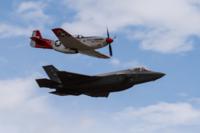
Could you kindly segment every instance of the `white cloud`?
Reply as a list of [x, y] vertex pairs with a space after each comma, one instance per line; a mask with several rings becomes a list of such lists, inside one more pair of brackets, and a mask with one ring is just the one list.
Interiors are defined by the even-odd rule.
[[123, 119], [130, 120], [137, 119], [139, 116], [140, 118], [140, 119], [152, 124], [160, 124], [160, 126], [165, 125], [165, 126], [187, 124], [192, 124], [192, 122], [194, 122], [199, 119], [200, 115], [200, 110], [193, 108], [191, 104], [187, 103], [159, 103], [159, 104], [147, 106], [148, 107], [139, 108], [139, 109], [131, 107], [124, 110], [123, 112], [119, 113], [119, 118], [115, 118], [119, 120]]
[[[16, 109], [16, 108], [26, 104], [29, 102], [34, 102], [30, 99], [32, 99], [36, 100], [38, 98], [34, 99], [36, 91], [35, 89], [36, 85], [35, 85], [33, 77], [29, 77], [27, 78], [23, 78], [8, 80], [1, 80], [0, 83], [0, 92], [1, 90], [0, 97], [0, 110], [5, 110]], [[40, 105], [39, 103], [38, 105]]]
[[[1, 80], [0, 83], [0, 132], [17, 133], [33, 133], [37, 132], [60, 133], [70, 132], [79, 133], [90, 133], [97, 132], [95, 133], [109, 132], [122, 133], [120, 132], [133, 133], [147, 133], [145, 132], [152, 133], [158, 132], [169, 133], [181, 132], [184, 133], [199, 133], [200, 114], [200, 110], [194, 106], [192, 102], [174, 103], [162, 103], [150, 105], [142, 107], [128, 107], [122, 110], [108, 112], [104, 111], [99, 111], [91, 110], [89, 106], [87, 106], [87, 109], [82, 108], [82, 110], [75, 110], [72, 108], [71, 102], [66, 101], [58, 107], [54, 98], [48, 94], [44, 96], [37, 92], [33, 77], [26, 78], [22, 78], [10, 80]], [[67, 104], [68, 108], [64, 109]], [[60, 99], [62, 97], [56, 97]], [[76, 97], [76, 101], [77, 99], [80, 97]]]
[[46, 4], [42, 2], [27, 1], [25, 2], [20, 3], [20, 4], [17, 9], [17, 12], [21, 18], [22, 17], [25, 20], [30, 22], [31, 21], [33, 23], [48, 23], [50, 22], [50, 18], [46, 13], [45, 15], [44, 10], [46, 6]]
[[90, 34], [103, 34], [105, 31], [105, 27], [108, 25], [112, 31], [118, 31], [124, 29], [130, 29], [130, 27], [144, 27], [138, 29], [132, 28], [132, 38], [137, 39], [141, 41], [141, 48], [145, 49], [159, 52], [164, 53], [175, 53], [189, 51], [193, 48], [193, 44], [189, 40], [191, 36], [196, 36], [200, 37], [200, 25], [199, 27], [200, 19], [200, 8], [198, 0], [147, 0], [127, 0], [123, 1], [119, 0], [111, 1], [113, 0], [99, 0], [95, 1], [91, 0], [83, 0], [79, 1], [69, 0], [64, 0], [69, 8], [76, 11], [76, 14], [73, 21], [64, 23], [63, 27], [73, 33]]
[[154, 31], [150, 31], [141, 33], [141, 31], [133, 33], [132, 35], [137, 39], [141, 41], [141, 48], [145, 49], [146, 50], [151, 50], [164, 53], [177, 53], [182, 52], [189, 51], [193, 49], [193, 45], [192, 43], [188, 41], [188, 39], [187, 35], [182, 36], [182, 33], [179, 34], [179, 33], [171, 31], [164, 31], [157, 29], [152, 30]]
[[113, 59], [112, 58], [110, 62], [113, 66], [117, 66], [121, 64], [121, 61], [119, 59], [115, 58], [114, 58]]
[[24, 25], [17, 24], [13, 24], [13, 22], [0, 22], [0, 38], [16, 37], [21, 36], [30, 36], [32, 32], [35, 28], [39, 29], [43, 29], [45, 26], [45, 25], [53, 22], [54, 21], [50, 19], [52, 18], [44, 12], [46, 5], [45, 3], [41, 2], [29, 1], [25, 1], [27, 2], [18, 3], [20, 4], [16, 6], [16, 8], [12, 14], [13, 19], [14, 18], [17, 18], [17, 22], [19, 22], [23, 24]]
[[[43, 131], [43, 126], [46, 124], [50, 126], [53, 126], [50, 124], [54, 124], [53, 120], [51, 120], [48, 118], [51, 113], [47, 100], [47, 98], [36, 93], [36, 86], [33, 77], [29, 77], [27, 78], [23, 78], [8, 80], [1, 80], [0, 83], [0, 115], [1, 119], [0, 124], [0, 132], [17, 133], [22, 132], [20, 133], [31, 132], [31, 133], [36, 132]], [[55, 126], [51, 128], [54, 132], [56, 127]], [[48, 131], [48, 129], [45, 130]]]
[[33, 28], [29, 27], [22, 27], [10, 24], [0, 23], [0, 38], [14, 37], [19, 36], [30, 36]]
[[111, 59], [109, 63], [113, 66], [116, 67], [123, 68], [124, 69], [136, 67], [142, 66], [144, 66], [140, 64], [137, 60], [125, 61], [121, 61], [121, 60], [117, 58], [112, 58], [114, 59]]
[[123, 121], [123, 126], [127, 126], [127, 125], [132, 128], [129, 128], [130, 133], [131, 132], [143, 133], [148, 132], [150, 133], [161, 132], [161, 131], [165, 133], [172, 132], [198, 132], [192, 129], [199, 124], [200, 112], [200, 110], [193, 107], [191, 103], [158, 103], [160, 104], [151, 105], [146, 107], [138, 108], [130, 107], [119, 113], [115, 117], [115, 118], [118, 122]]

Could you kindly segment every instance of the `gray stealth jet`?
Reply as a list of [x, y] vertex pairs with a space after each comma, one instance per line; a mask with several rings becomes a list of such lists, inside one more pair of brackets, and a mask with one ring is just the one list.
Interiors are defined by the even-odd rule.
[[38, 83], [39, 87], [46, 87], [51, 89], [55, 89], [55, 91], [50, 92], [50, 93], [61, 96], [72, 95], [78, 96], [83, 94], [86, 95], [93, 97], [108, 97], [111, 92], [116, 92], [125, 90], [135, 85], [139, 84], [156, 80], [164, 76], [165, 75], [164, 73], [156, 72], [151, 71], [141, 67], [142, 68], [137, 68], [125, 70], [114, 72], [92, 76], [74, 73], [70, 72], [62, 71], [57, 70], [54, 66], [50, 65], [46, 66], [43, 66], [43, 67], [50, 79], [36, 79], [37, 84]]

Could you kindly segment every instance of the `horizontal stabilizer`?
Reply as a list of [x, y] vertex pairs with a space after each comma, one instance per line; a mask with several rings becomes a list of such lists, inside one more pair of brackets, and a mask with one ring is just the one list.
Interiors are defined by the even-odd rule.
[[55, 88], [59, 83], [56, 82], [51, 80], [45, 79], [36, 79], [36, 81], [40, 88], [41, 87], [46, 87], [51, 88]]

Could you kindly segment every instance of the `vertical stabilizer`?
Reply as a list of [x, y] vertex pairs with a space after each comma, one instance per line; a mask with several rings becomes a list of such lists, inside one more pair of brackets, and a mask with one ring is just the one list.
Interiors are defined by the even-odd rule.
[[35, 37], [39, 39], [42, 39], [42, 36], [39, 30], [35, 30], [34, 32], [33, 30], [32, 37]]
[[52, 65], [47, 65], [49, 66], [43, 66], [44, 69], [47, 74], [51, 80], [55, 81], [56, 82], [61, 83], [60, 77], [59, 79], [57, 72], [59, 71]]
[[52, 45], [53, 41], [48, 39], [43, 38], [39, 30], [34, 30], [32, 34], [31, 39], [30, 45], [35, 48], [39, 48], [52, 49]]

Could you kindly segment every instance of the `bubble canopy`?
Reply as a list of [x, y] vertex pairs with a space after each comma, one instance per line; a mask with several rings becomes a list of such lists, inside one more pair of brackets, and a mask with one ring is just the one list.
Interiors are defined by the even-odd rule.
[[148, 69], [143, 67], [136, 67], [138, 68], [129, 69], [129, 70], [137, 72], [150, 72], [152, 71]]

